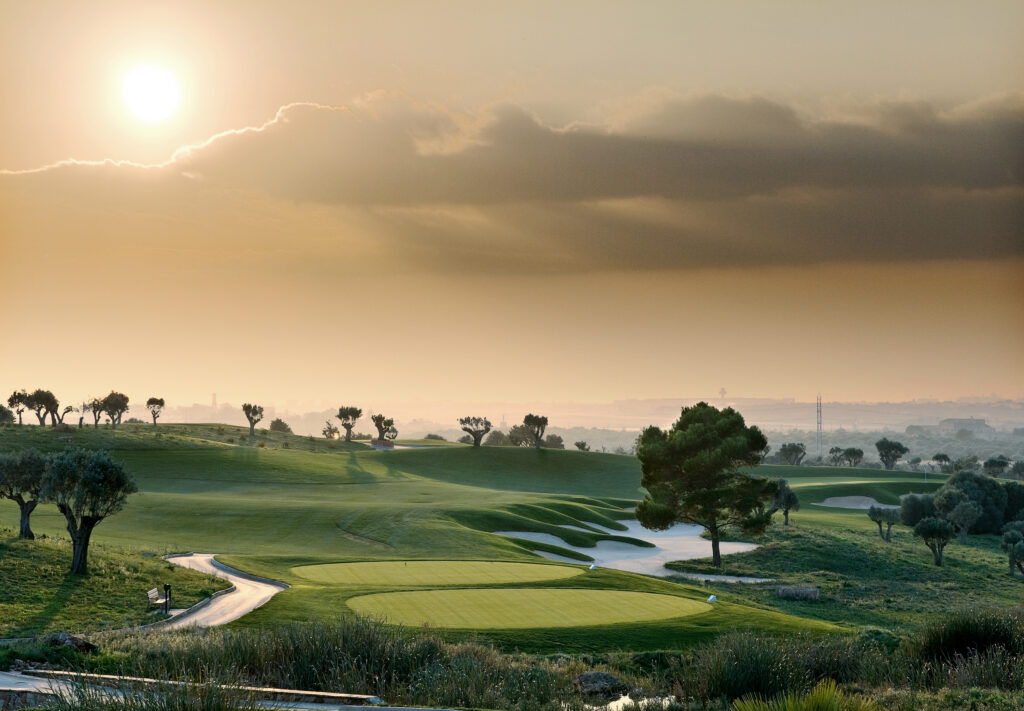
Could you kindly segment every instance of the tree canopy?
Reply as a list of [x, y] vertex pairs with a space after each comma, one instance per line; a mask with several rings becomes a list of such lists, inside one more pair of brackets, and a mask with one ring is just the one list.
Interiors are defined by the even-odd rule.
[[46, 471], [47, 459], [35, 449], [29, 449], [16, 454], [6, 455], [0, 454], [0, 498], [7, 498], [18, 504], [20, 511], [20, 524], [19, 537], [23, 539], [35, 539], [30, 526], [30, 516], [38, 504], [43, 485], [43, 477]]
[[255, 425], [262, 420], [264, 415], [264, 410], [263, 406], [249, 403], [244, 403], [242, 407], [243, 411], [248, 421], [250, 428], [250, 438], [255, 436]]
[[931, 517], [920, 520], [913, 530], [914, 536], [920, 538], [932, 552], [935, 566], [943, 566], [943, 549], [953, 537], [954, 533], [953, 525], [948, 521], [942, 518]]
[[523, 420], [523, 425], [531, 432], [533, 439], [533, 446], [537, 448], [541, 447], [543, 443], [544, 433], [548, 424], [548, 417], [537, 415], [531, 413], [526, 415]]
[[371, 416], [371, 420], [378, 432], [378, 441], [383, 442], [387, 440], [387, 435], [389, 430], [394, 424], [393, 418], [389, 418], [382, 414], [379, 413]]
[[786, 463], [792, 465], [799, 465], [806, 455], [806, 446], [802, 443], [784, 443], [779, 450], [779, 454]]
[[157, 420], [160, 416], [165, 405], [164, 398], [150, 397], [146, 403], [147, 408], [150, 410], [154, 426], [157, 426]]
[[963, 471], [952, 475], [935, 495], [935, 506], [942, 514], [947, 515], [962, 501], [971, 501], [981, 508], [981, 514], [970, 528], [973, 533], [999, 533], [1003, 523], [1008, 500], [1007, 491], [1000, 483], [990, 477], [969, 471]]
[[129, 408], [129, 399], [127, 395], [112, 390], [101, 402], [102, 411], [106, 413], [110, 419], [112, 429], [121, 423], [122, 418]]
[[719, 410], [704, 402], [683, 409], [679, 418], [667, 432], [656, 426], [645, 428], [638, 441], [637, 456], [641, 463], [642, 485], [648, 493], [635, 512], [642, 525], [652, 530], [664, 530], [679, 522], [702, 525], [711, 537], [714, 566], [721, 567], [720, 540], [723, 528], [734, 525], [748, 534], [761, 534], [770, 523], [771, 515], [764, 506], [775, 497], [779, 487], [777, 481], [752, 476], [743, 469], [758, 463], [767, 439], [756, 426], [747, 427], [742, 416], [731, 408]]
[[773, 506], [773, 511], [781, 510], [784, 515], [784, 525], [789, 526], [789, 514], [791, 510], [799, 511], [800, 507], [799, 499], [797, 495], [788, 484], [784, 478], [778, 481], [778, 490], [776, 494]]
[[276, 418], [269, 424], [269, 430], [273, 432], [292, 434], [292, 430], [288, 424], [280, 418]]

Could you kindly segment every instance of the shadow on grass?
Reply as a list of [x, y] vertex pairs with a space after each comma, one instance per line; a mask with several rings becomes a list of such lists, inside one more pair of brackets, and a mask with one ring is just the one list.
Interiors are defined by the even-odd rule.
[[54, 591], [46, 606], [27, 623], [24, 629], [28, 631], [46, 629], [49, 625], [66, 607], [73, 598], [81, 589], [88, 579], [88, 575], [83, 575], [67, 573], [61, 583]]

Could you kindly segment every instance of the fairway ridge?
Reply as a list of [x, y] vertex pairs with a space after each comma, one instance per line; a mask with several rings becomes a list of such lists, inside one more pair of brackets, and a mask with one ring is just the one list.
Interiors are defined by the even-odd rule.
[[583, 569], [566, 566], [528, 563], [484, 561], [432, 560], [407, 560], [339, 563], [297, 566], [290, 570], [298, 576], [317, 582], [353, 585], [386, 586], [419, 585], [427, 586], [446, 585], [497, 584], [550, 581], [572, 577], [582, 573]]
[[529, 588], [525, 589], [474, 589], [434, 590], [370, 594], [349, 599], [347, 605], [361, 615], [382, 619], [389, 623], [410, 626], [430, 625], [443, 628], [482, 629], [559, 628], [585, 626], [597, 626], [685, 617], [710, 611], [713, 607], [705, 602], [670, 595], [614, 590]]

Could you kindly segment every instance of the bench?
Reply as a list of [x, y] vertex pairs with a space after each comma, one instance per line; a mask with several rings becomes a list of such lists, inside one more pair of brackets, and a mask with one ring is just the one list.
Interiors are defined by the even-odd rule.
[[150, 604], [155, 606], [164, 605], [167, 603], [167, 599], [165, 597], [161, 597], [158, 588], [153, 588], [147, 592], [147, 596]]

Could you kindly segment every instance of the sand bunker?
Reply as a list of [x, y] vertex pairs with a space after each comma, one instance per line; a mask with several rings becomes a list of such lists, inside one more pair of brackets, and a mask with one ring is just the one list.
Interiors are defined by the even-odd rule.
[[841, 497], [831, 497], [827, 498], [822, 502], [812, 504], [816, 506], [852, 509], [862, 509], [866, 510], [874, 506], [882, 508], [900, 508], [900, 505], [889, 505], [880, 503], [871, 497], [861, 496], [845, 496]]
[[542, 564], [478, 561], [399, 560], [390, 561], [340, 563], [300, 566], [292, 568], [292, 572], [304, 578], [318, 582], [338, 584], [382, 586], [421, 585], [462, 585], [534, 582], [569, 578], [583, 573], [582, 569]]
[[[613, 535], [630, 537], [652, 543], [654, 548], [640, 546], [618, 541], [600, 541], [591, 548], [573, 546], [552, 534], [533, 532], [497, 531], [497, 534], [556, 545], [582, 553], [592, 558], [598, 566], [620, 570], [664, 577], [679, 574], [663, 566], [670, 561], [711, 557], [711, 541], [701, 538], [702, 526], [678, 524], [665, 531], [652, 531], [643, 528], [639, 521], [634, 519], [621, 521], [627, 527], [627, 531], [618, 531], [591, 524], [595, 528]], [[720, 546], [723, 555], [754, 550], [758, 545], [748, 543], [722, 542]], [[545, 551], [535, 550], [538, 555], [561, 562], [576, 563], [580, 561]], [[726, 582], [763, 582], [757, 578], [728, 578]], [[713, 580], [712, 575], [702, 576]]]

